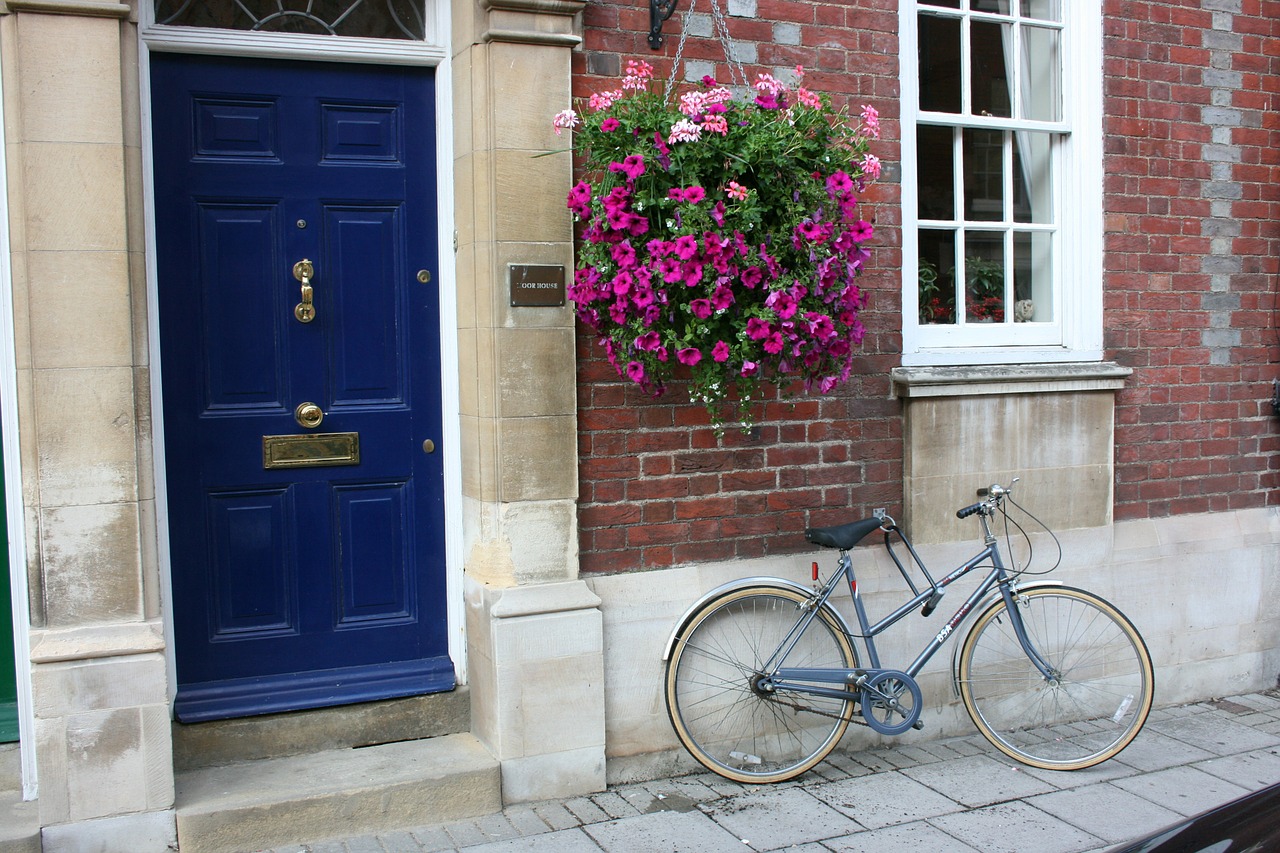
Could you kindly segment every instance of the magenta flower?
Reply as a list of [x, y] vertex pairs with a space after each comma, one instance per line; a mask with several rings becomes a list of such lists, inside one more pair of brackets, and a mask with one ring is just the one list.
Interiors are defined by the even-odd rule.
[[719, 285], [712, 294], [710, 301], [711, 306], [717, 311], [723, 311], [730, 307], [734, 302], [734, 297], [731, 289], [723, 285]]
[[683, 200], [688, 203], [693, 204], [698, 204], [705, 198], [706, 194], [704, 189], [700, 186], [692, 186], [685, 189], [683, 195]]
[[713, 346], [712, 353], [712, 357], [715, 362], [720, 363], [727, 361], [730, 355], [730, 349], [728, 344], [724, 341], [720, 340]]
[[702, 357], [701, 351], [695, 347], [686, 347], [677, 351], [677, 360], [682, 364], [690, 366], [698, 364]]
[[691, 301], [690, 306], [690, 310], [693, 315], [699, 319], [705, 319], [711, 316], [713, 312], [712, 304], [710, 300], [706, 299], [696, 299]]
[[863, 220], [859, 220], [853, 224], [851, 231], [853, 239], [857, 242], [862, 242], [870, 238], [874, 233], [874, 228], [870, 223]]
[[622, 162], [613, 161], [609, 165], [609, 171], [613, 172], [624, 173], [629, 181], [634, 181], [644, 174], [645, 170], [645, 164], [643, 156], [637, 154], [628, 155]]
[[748, 337], [753, 340], [759, 340], [767, 338], [771, 331], [771, 325], [766, 321], [757, 317], [753, 317], [749, 319], [745, 330]]
[[635, 251], [629, 242], [626, 241], [613, 245], [610, 251], [611, 256], [616, 264], [623, 269], [628, 269], [636, 266], [637, 259]]
[[645, 378], [645, 368], [640, 362], [632, 361], [627, 364], [625, 369], [627, 377], [633, 382], [638, 384], [643, 382]]
[[826, 183], [828, 193], [831, 198], [835, 199], [853, 190], [853, 183], [849, 175], [844, 170], [838, 170], [827, 178]]
[[658, 349], [660, 345], [660, 338], [657, 332], [650, 331], [642, 334], [635, 339], [634, 346], [637, 350], [646, 351], [654, 351]]
[[689, 260], [696, 256], [698, 249], [697, 239], [690, 235], [681, 235], [675, 242], [675, 249], [677, 256], [683, 260]]
[[617, 118], [609, 117], [602, 122], [600, 127], [601, 131], [608, 133], [618, 129], [621, 125]]

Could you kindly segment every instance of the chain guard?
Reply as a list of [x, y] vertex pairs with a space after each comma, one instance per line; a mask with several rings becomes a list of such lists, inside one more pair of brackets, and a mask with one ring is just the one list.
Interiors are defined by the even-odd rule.
[[922, 693], [916, 681], [907, 673], [894, 670], [880, 670], [866, 680], [862, 688], [861, 704], [862, 712], [868, 726], [879, 733], [886, 735], [899, 735], [911, 729], [919, 721], [922, 705]]

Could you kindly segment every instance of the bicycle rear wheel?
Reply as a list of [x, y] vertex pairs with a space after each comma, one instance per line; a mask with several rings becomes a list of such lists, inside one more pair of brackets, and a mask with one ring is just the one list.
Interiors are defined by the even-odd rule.
[[[810, 600], [805, 594], [788, 588], [763, 585], [732, 591], [712, 600], [694, 614], [673, 649], [667, 664], [665, 691], [669, 715], [678, 738], [693, 757], [710, 770], [726, 778], [745, 783], [769, 783], [795, 778], [821, 761], [837, 744], [854, 712], [854, 701], [789, 692], [767, 693], [755, 689], [763, 666], [801, 619]], [[850, 669], [857, 666], [856, 653], [834, 614], [825, 606], [814, 618], [784, 663], [789, 667], [836, 668]]]
[[958, 669], [959, 687], [966, 709], [984, 737], [1005, 754], [1025, 764], [1045, 769], [1070, 770], [1092, 766], [1117, 754], [1132, 741], [1145, 723], [1153, 698], [1153, 668], [1147, 648], [1137, 630], [1117, 608], [1092, 593], [1070, 587], [1043, 587], [1020, 590], [1016, 598], [1029, 640], [1052, 669], [1053, 678], [1045, 678], [1028, 657], [1017, 638], [1003, 598], [980, 614], [961, 649]]

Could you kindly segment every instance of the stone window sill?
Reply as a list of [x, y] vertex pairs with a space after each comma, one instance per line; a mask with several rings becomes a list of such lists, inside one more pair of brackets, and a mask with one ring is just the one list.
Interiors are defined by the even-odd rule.
[[925, 367], [898, 367], [891, 370], [892, 396], [909, 398], [1092, 391], [1121, 389], [1132, 370], [1112, 362], [1076, 364], [1047, 363], [1043, 364]]

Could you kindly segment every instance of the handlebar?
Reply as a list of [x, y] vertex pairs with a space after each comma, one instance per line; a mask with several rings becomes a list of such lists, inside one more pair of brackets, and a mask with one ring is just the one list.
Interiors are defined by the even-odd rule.
[[985, 499], [960, 509], [956, 513], [956, 518], [965, 519], [975, 514], [988, 515], [1002, 502], [1004, 498], [1012, 493], [1013, 485], [1018, 482], [1021, 478], [1014, 478], [1008, 487], [996, 484], [978, 490], [977, 495]]

